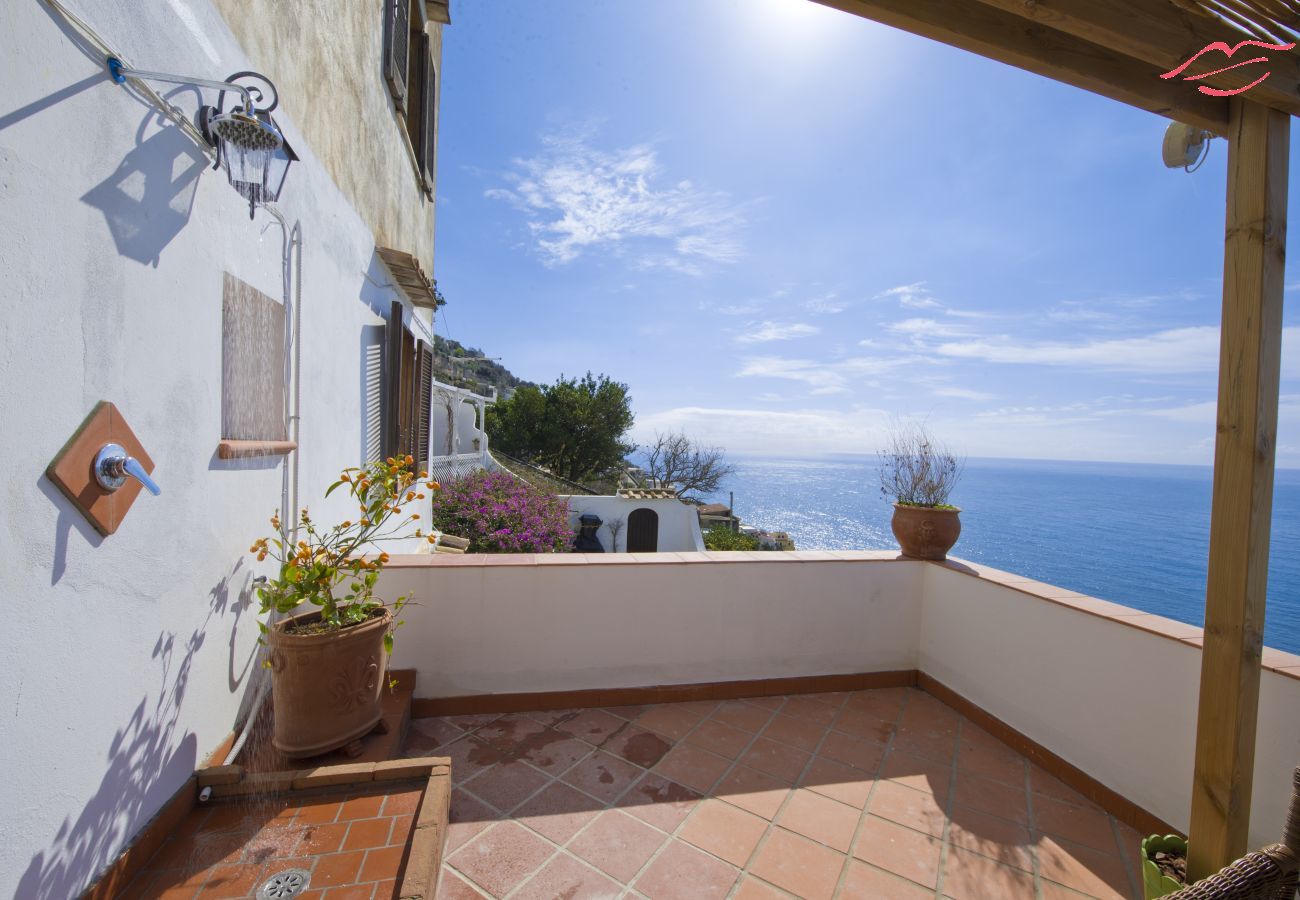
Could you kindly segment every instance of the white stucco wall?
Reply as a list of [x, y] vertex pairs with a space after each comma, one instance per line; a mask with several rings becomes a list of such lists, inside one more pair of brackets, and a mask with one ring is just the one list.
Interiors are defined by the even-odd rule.
[[[924, 605], [919, 658], [921, 670], [1116, 791], [1185, 832], [1188, 826], [1194, 755], [1201, 652], [1197, 647], [939, 566], [929, 566], [924, 573]], [[1262, 674], [1250, 841], [1254, 847], [1279, 840], [1294, 767], [1300, 762], [1300, 681], [1266, 670]]]
[[[221, 429], [222, 272], [226, 271], [278, 300], [282, 295], [280, 228], [262, 212], [250, 223], [246, 205], [180, 132], [105, 77], [102, 61], [83, 53], [41, 2], [6, 4], [0, 36], [7, 72], [0, 104], [0, 282], [5, 285], [5, 319], [0, 334], [0, 465], [6, 473], [0, 539], [10, 611], [0, 641], [6, 707], [0, 765], [9, 775], [0, 786], [0, 896], [62, 900], [77, 894], [226, 735], [258, 669], [252, 665], [257, 630], [245, 591], [253, 573], [244, 554], [253, 537], [269, 532], [267, 517], [279, 504], [286, 462], [279, 458], [226, 462], [214, 456]], [[276, 115], [303, 160], [291, 170], [281, 209], [304, 227], [301, 492], [319, 519], [346, 511], [319, 498], [331, 475], [361, 459], [362, 349], [372, 342], [393, 294], [366, 281], [384, 282], [371, 233], [327, 176], [293, 122], [299, 111], [286, 104]], [[115, 402], [155, 461], [162, 497], [141, 496], [115, 536], [100, 538], [42, 474], [55, 454], [101, 398]], [[238, 49], [221, 18], [205, 0], [66, 0], [115, 47], [140, 67], [219, 77], [254, 65]], [[177, 105], [193, 112], [194, 91], [162, 87]]]
[[[686, 504], [676, 499], [637, 500], [611, 495], [571, 495], [564, 498], [569, 504], [571, 526], [577, 533], [579, 517], [585, 513], [592, 513], [600, 517], [603, 523], [597, 535], [606, 552], [625, 552], [627, 545], [627, 518], [635, 509], [650, 508], [658, 514], [658, 552], [692, 552], [705, 550], [695, 506]], [[623, 526], [617, 536], [617, 551], [614, 550], [608, 523], [616, 519], [623, 519]]]
[[491, 693], [606, 688], [912, 669], [919, 635], [921, 563], [872, 560], [801, 559], [783, 553], [781, 561], [758, 561], [747, 554], [693, 554], [687, 563], [668, 555], [563, 554], [533, 557], [466, 556], [446, 565], [442, 560], [398, 559], [381, 576], [381, 589], [388, 595], [412, 593], [420, 605], [409, 607], [397, 636], [393, 665], [418, 669], [416, 696], [439, 697]]

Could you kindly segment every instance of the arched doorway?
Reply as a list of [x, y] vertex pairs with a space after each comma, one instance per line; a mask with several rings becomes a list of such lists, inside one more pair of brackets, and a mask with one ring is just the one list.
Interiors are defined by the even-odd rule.
[[628, 517], [626, 547], [626, 552], [632, 553], [643, 552], [657, 552], [658, 534], [658, 515], [653, 509], [645, 508], [640, 508], [631, 512]]

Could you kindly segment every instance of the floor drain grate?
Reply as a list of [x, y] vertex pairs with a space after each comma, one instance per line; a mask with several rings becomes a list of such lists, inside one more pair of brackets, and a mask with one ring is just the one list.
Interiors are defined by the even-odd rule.
[[310, 874], [306, 869], [289, 869], [273, 876], [264, 883], [257, 893], [258, 900], [286, 900], [300, 894], [308, 887]]

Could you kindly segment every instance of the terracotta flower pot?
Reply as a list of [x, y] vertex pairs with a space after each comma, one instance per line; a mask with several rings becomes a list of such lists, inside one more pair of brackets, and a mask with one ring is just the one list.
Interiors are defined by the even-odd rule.
[[319, 612], [294, 617], [274, 624], [268, 638], [274, 710], [273, 746], [290, 758], [309, 757], [340, 748], [370, 732], [381, 721], [381, 693], [385, 680], [387, 660], [383, 639], [391, 624], [392, 614], [386, 608], [368, 621], [329, 633], [298, 635], [284, 631], [290, 623], [306, 624], [319, 619]]
[[947, 553], [957, 541], [961, 528], [958, 509], [940, 509], [895, 504], [891, 527], [904, 556], [927, 560], [944, 560]]

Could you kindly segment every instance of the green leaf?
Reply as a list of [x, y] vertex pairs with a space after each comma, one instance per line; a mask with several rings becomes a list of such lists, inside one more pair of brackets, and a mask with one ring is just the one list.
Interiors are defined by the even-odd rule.
[[391, 633], [384, 634], [384, 643], [385, 651], [391, 654], [394, 643], [394, 639]]

